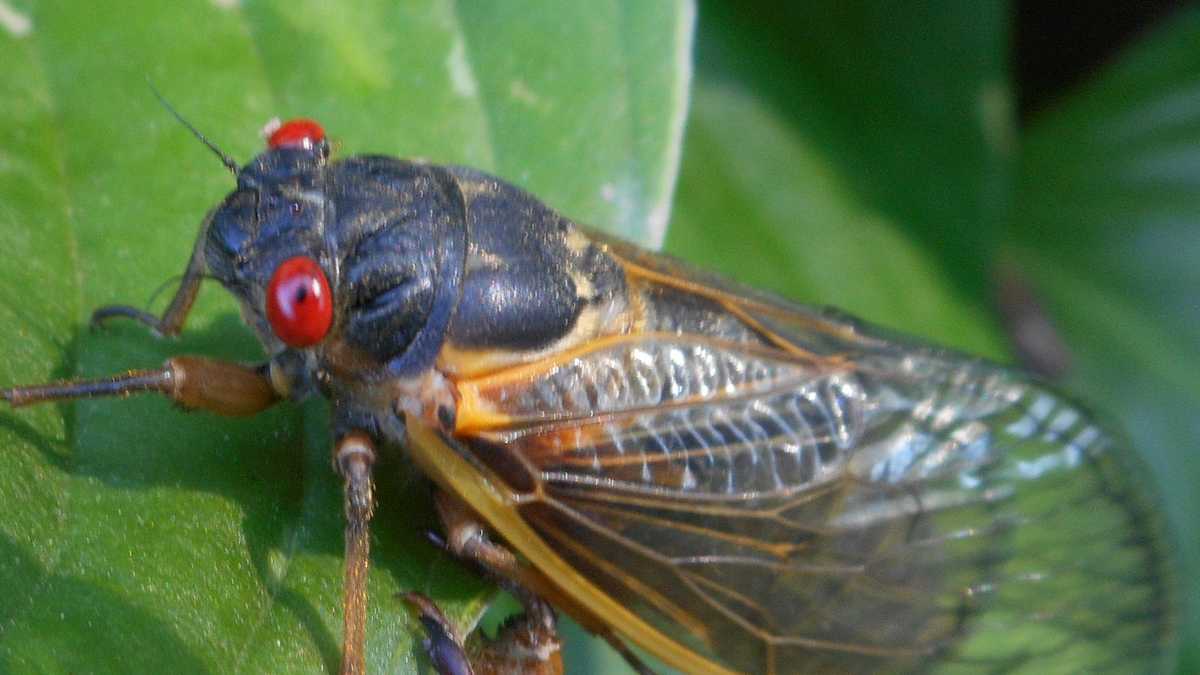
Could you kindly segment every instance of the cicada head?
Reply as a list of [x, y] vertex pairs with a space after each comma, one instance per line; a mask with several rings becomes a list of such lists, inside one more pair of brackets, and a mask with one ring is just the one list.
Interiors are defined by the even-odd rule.
[[266, 150], [237, 172], [237, 187], [209, 216], [204, 253], [208, 270], [241, 300], [244, 318], [273, 356], [291, 350], [299, 354], [309, 374], [320, 370], [348, 379], [379, 379], [400, 370], [414, 371], [431, 364], [455, 300], [462, 245], [454, 238], [462, 223], [461, 201], [454, 186], [422, 164], [366, 155], [332, 162], [323, 129], [311, 120], [292, 120], [271, 132]]
[[331, 332], [334, 317], [333, 284], [337, 267], [336, 252], [327, 245], [324, 235], [330, 213], [325, 188], [329, 147], [319, 126], [305, 120], [284, 124], [269, 138], [268, 149], [238, 171], [236, 189], [209, 215], [204, 254], [209, 271], [242, 301], [244, 317], [272, 354], [287, 348], [308, 348], [321, 343]]

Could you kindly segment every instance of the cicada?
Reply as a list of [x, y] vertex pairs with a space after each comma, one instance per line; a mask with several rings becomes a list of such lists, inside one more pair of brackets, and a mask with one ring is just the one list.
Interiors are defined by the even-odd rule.
[[334, 159], [320, 125], [297, 119], [275, 128], [264, 151], [243, 167], [210, 144], [236, 176], [236, 187], [205, 219], [175, 297], [160, 317], [124, 305], [99, 309], [94, 319], [133, 318], [166, 336], [179, 333], [203, 277], [215, 278], [234, 295], [269, 357], [249, 367], [198, 356], [174, 357], [158, 369], [2, 391], [11, 405], [151, 391], [189, 408], [230, 415], [254, 414], [282, 400], [324, 396], [332, 407], [333, 459], [346, 493], [343, 673], [363, 673], [373, 469], [380, 452], [405, 451], [434, 485], [445, 549], [474, 564], [515, 592], [526, 610], [493, 640], [466, 638], [422, 595], [407, 599], [428, 630], [430, 654], [440, 672], [561, 672], [554, 608], [605, 638], [640, 667], [634, 646], [687, 673], [912, 672], [1125, 672], [1161, 669], [1168, 662], [1176, 617], [1170, 548], [1159, 506], [1141, 485], [1136, 455], [1087, 410], [1017, 371], [885, 332], [833, 310], [815, 309], [742, 287], [581, 226], [509, 183], [476, 170], [370, 155]]

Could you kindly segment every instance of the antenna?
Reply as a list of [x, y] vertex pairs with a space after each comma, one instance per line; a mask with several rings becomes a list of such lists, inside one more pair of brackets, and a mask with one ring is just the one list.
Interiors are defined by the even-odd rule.
[[220, 158], [225, 167], [236, 177], [239, 172], [239, 165], [234, 159], [224, 152], [206, 137], [181, 115], [147, 78], [147, 84], [162, 106], [200, 141]]

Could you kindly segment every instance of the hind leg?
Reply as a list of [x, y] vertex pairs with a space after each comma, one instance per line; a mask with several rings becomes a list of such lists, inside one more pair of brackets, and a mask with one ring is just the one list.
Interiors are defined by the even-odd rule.
[[499, 629], [495, 637], [489, 638], [476, 633], [465, 639], [430, 599], [420, 593], [410, 592], [402, 596], [426, 629], [425, 648], [437, 672], [443, 675], [562, 675], [564, 671], [559, 641], [552, 610], [542, 602], [543, 610], [530, 611], [528, 604], [524, 613], [510, 618]]
[[[554, 593], [541, 576], [520, 560], [507, 548], [491, 541], [485, 528], [468, 508], [458, 499], [440, 491], [435, 494], [435, 503], [446, 533], [445, 540], [437, 539], [438, 544], [457, 557], [473, 564], [516, 598], [523, 608], [523, 613], [507, 620], [492, 639], [476, 634], [464, 637], [445, 617], [431, 600], [418, 593], [407, 593], [404, 598], [427, 630], [426, 648], [435, 666], [442, 675], [491, 675], [529, 673], [536, 675], [560, 675], [564, 672], [555, 611], [539, 593]], [[655, 675], [653, 671], [614, 633], [601, 622], [577, 616], [583, 626], [607, 641], [639, 675]]]
[[418, 593], [406, 593], [404, 598], [427, 631], [426, 649], [436, 669], [443, 675], [493, 675], [525, 673], [536, 675], [562, 675], [561, 643], [557, 634], [557, 617], [549, 604], [527, 589], [519, 580], [523, 575], [523, 566], [509, 550], [490, 541], [482, 527], [461, 503], [442, 492], [437, 492], [435, 501], [447, 538], [439, 543], [450, 553], [473, 564], [517, 598], [523, 608], [523, 613], [506, 620], [495, 637], [489, 638], [477, 633], [468, 637], [461, 635], [430, 599]]

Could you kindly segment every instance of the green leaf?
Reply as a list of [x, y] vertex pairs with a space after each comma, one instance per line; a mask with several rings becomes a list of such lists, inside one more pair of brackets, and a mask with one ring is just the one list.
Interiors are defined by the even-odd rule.
[[[1154, 470], [1175, 529], [1183, 569], [1179, 601], [1200, 608], [1200, 500], [1197, 496], [1200, 474], [1194, 455], [1200, 432], [1200, 79], [1200, 13], [1190, 10], [1153, 34], [1034, 125], [1025, 143], [1008, 253], [1036, 283], [1074, 353], [1076, 368], [1068, 386], [1088, 395], [1122, 422]], [[1200, 671], [1200, 624], [1193, 612], [1181, 629], [1181, 672]]]
[[[572, 8], [553, 2], [378, 2], [345, 6], [314, 2], [123, 3], [119, 6], [7, 1], [0, 8], [0, 247], [9, 261], [0, 267], [0, 384], [150, 367], [179, 352], [254, 361], [262, 355], [222, 291], [206, 288], [179, 341], [156, 341], [135, 325], [92, 333], [84, 327], [91, 308], [116, 301], [139, 304], [183, 267], [202, 215], [230, 189], [230, 179], [213, 157], [158, 106], [145, 84], [149, 78], [206, 134], [237, 158], [249, 158], [262, 144], [257, 132], [269, 117], [312, 116], [322, 121], [344, 154], [369, 151], [469, 164], [501, 173], [571, 216], [653, 244], [660, 238], [674, 182], [686, 97], [693, 9], [688, 2], [646, 3], [612, 0]], [[132, 398], [0, 412], [0, 527], [0, 670], [7, 672], [306, 672], [335, 669], [341, 648], [341, 487], [331, 471], [324, 405], [284, 406], [248, 421], [173, 411], [164, 401]], [[420, 661], [419, 630], [392, 597], [401, 590], [422, 589], [460, 618], [476, 614], [490, 591], [472, 574], [430, 548], [422, 533], [436, 525], [424, 489], [395, 456], [380, 464], [379, 509], [374, 526], [368, 654], [371, 672], [410, 670]]]
[[[961, 299], [936, 259], [914, 242], [894, 219], [864, 203], [824, 148], [816, 147], [759, 102], [741, 92], [699, 79], [695, 92], [675, 220], [668, 236], [667, 249], [685, 258], [698, 261], [738, 279], [809, 303], [833, 305], [906, 331], [984, 351], [1001, 352], [984, 308]], [[735, 136], [723, 131], [732, 128], [743, 130]]]
[[[845, 194], [861, 209], [880, 214], [926, 250], [945, 275], [948, 286], [968, 302], [981, 295], [988, 276], [980, 254], [993, 249], [997, 226], [1007, 209], [1014, 133], [1009, 104], [1011, 96], [1006, 59], [1008, 47], [1008, 3], [996, 1], [966, 3], [944, 0], [906, 5], [902, 10], [890, 3], [866, 0], [797, 3], [786, 0], [761, 0], [751, 12], [736, 3], [713, 0], [702, 7], [696, 78], [743, 87], [836, 170]], [[989, 346], [964, 336], [951, 342], [978, 351]], [[778, 226], [794, 228], [809, 221], [802, 211]], [[939, 326], [914, 331], [947, 340]], [[725, 133], [734, 140], [754, 128], [729, 128]]]
[[703, 8], [698, 44], [697, 91], [688, 131], [675, 220], [669, 233], [668, 250], [753, 284], [775, 290], [807, 303], [834, 305], [874, 321], [967, 350], [997, 356], [1004, 354], [983, 292], [983, 264], [1003, 203], [994, 199], [998, 181], [1010, 170], [1011, 158], [994, 138], [1006, 129], [1003, 3], [931, 3], [899, 13], [886, 4], [864, 1], [796, 4], [769, 0], [755, 12], [739, 12], [733, 4], [713, 2]]
[[[867, 0], [813, 4], [766, 0], [753, 4], [709, 2], [703, 7], [696, 106], [690, 123], [669, 250], [747, 281], [964, 349], [1002, 358], [1007, 350], [990, 306], [989, 273], [998, 259], [1010, 261], [1034, 284], [1074, 354], [1075, 375], [1066, 387], [1112, 412], [1153, 464], [1179, 536], [1186, 600], [1200, 600], [1200, 512], [1190, 460], [1200, 379], [1195, 179], [1200, 115], [1196, 85], [1199, 19], [1185, 15], [1020, 136], [1011, 121], [1005, 3], [933, 2], [903, 9]], [[269, 116], [311, 115], [323, 121], [345, 152], [376, 151], [475, 165], [519, 182], [567, 214], [653, 244], [660, 239], [680, 145], [691, 9], [680, 2], [511, 3], [451, 2], [328, 4], [218, 1], [184, 10], [141, 2], [118, 8], [50, 7], [7, 0], [0, 16], [0, 249], [13, 261], [0, 267], [0, 383], [104, 373], [186, 351], [251, 360], [259, 353], [221, 292], [206, 292], [184, 339], [162, 345], [130, 325], [94, 335], [81, 328], [91, 307], [108, 302], [140, 300], [182, 266], [198, 218], [230, 185], [212, 158], [157, 107], [142, 81], [148, 76], [207, 133], [241, 159], [260, 147], [256, 131]], [[242, 422], [183, 415], [156, 401], [127, 400], [0, 413], [0, 576], [0, 670], [22, 672], [165, 670], [308, 671], [336, 663], [340, 631], [340, 508], [321, 405]], [[369, 649], [373, 669], [409, 669], [418, 657], [405, 616], [387, 599], [399, 589], [426, 589], [460, 617], [474, 613], [487, 589], [423, 543], [419, 533], [434, 524], [423, 493], [394, 458], [387, 460], [380, 489]], [[1194, 620], [1182, 628], [1182, 643], [1200, 644]], [[1200, 654], [1189, 648], [1181, 672], [1200, 669]], [[610, 661], [580, 668], [591, 673], [614, 667]]]
[[[1200, 19], [1193, 13], [1178, 20], [1032, 128], [1023, 140], [1011, 119], [1004, 3], [927, 3], [902, 10], [876, 1], [789, 4], [767, 0], [750, 12], [716, 1], [702, 6], [694, 100], [668, 251], [811, 304], [834, 304], [866, 319], [1004, 361], [1004, 338], [993, 311], [989, 276], [999, 260], [1010, 262], [1037, 288], [1074, 356], [1075, 375], [1063, 385], [1126, 428], [1158, 478], [1156, 497], [1167, 505], [1185, 564], [1176, 602], [1196, 606], [1200, 510], [1194, 487], [1200, 480], [1190, 456], [1197, 437], [1200, 325], [1197, 227], [1200, 132]], [[1199, 636], [1194, 619], [1181, 627], [1182, 673], [1200, 669]]]

